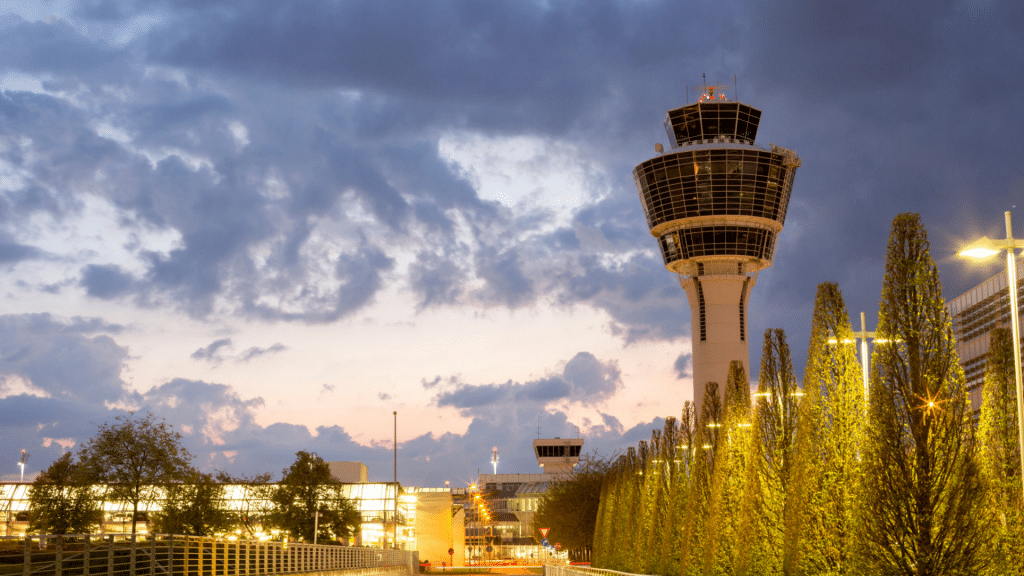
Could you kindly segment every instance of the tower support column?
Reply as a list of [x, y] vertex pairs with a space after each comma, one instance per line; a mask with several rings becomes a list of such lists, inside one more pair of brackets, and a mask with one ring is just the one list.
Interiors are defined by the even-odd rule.
[[691, 277], [681, 276], [680, 282], [687, 295], [691, 316], [693, 391], [696, 416], [699, 416], [708, 382], [717, 382], [721, 391], [726, 384], [731, 361], [740, 361], [749, 376], [749, 339], [746, 310], [750, 292], [756, 282], [756, 277], [743, 274], [709, 274]]

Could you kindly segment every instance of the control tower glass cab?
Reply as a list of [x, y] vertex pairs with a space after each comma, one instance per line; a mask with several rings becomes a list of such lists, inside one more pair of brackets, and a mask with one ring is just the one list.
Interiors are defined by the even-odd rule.
[[544, 474], [571, 474], [575, 466], [578, 462], [584, 441], [582, 438], [564, 439], [556, 437], [552, 439], [537, 439], [533, 441], [533, 446], [538, 465], [544, 469]]
[[695, 103], [669, 111], [664, 122], [671, 148], [667, 150], [656, 144], [657, 156], [637, 165], [633, 174], [651, 234], [657, 239], [666, 269], [677, 274], [690, 304], [692, 324], [694, 397], [698, 418], [707, 383], [714, 381], [724, 388], [731, 360], [740, 360], [750, 375], [746, 307], [759, 271], [771, 265], [777, 238], [783, 227], [795, 173], [801, 162], [794, 152], [772, 145], [767, 149], [754, 144], [762, 111], [738, 102], [731, 102], [712, 92]]

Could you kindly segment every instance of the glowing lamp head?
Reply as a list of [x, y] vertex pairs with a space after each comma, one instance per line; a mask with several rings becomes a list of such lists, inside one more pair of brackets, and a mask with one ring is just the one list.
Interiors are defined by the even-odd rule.
[[997, 242], [992, 240], [987, 237], [983, 237], [959, 252], [957, 255], [975, 258], [985, 258], [996, 254], [1000, 251]]

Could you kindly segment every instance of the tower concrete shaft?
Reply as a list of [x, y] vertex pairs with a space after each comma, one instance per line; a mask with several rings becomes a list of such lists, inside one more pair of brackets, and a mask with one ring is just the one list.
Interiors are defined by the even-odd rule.
[[739, 360], [750, 375], [747, 305], [759, 271], [772, 265], [776, 239], [783, 227], [796, 168], [801, 164], [794, 152], [772, 145], [767, 149], [754, 144], [761, 111], [710, 93], [695, 103], [667, 112], [665, 123], [671, 150], [656, 146], [657, 156], [640, 164], [632, 171], [652, 236], [657, 237], [666, 269], [677, 274], [690, 303], [693, 350], [693, 396], [698, 418], [707, 382], [718, 382], [720, 391], [726, 383], [730, 362]]

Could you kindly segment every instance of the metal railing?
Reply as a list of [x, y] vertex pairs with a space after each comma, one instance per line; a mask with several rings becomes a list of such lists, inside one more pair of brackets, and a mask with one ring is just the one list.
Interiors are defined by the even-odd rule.
[[418, 572], [418, 556], [417, 552], [268, 541], [231, 540], [177, 535], [149, 535], [138, 537], [130, 535], [35, 535], [22, 538], [0, 537], [0, 576], [249, 576], [322, 572], [357, 571], [362, 575], [410, 575]]
[[566, 565], [545, 565], [544, 568], [543, 576], [639, 576], [633, 574], [604, 569], [592, 568], [588, 566]]

